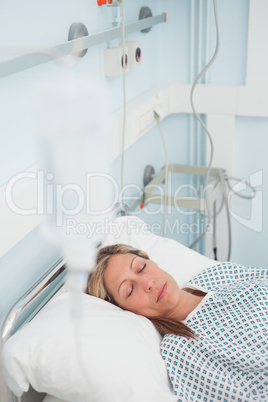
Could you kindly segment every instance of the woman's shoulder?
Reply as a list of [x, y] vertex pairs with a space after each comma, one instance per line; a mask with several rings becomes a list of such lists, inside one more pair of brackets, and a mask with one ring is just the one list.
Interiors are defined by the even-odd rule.
[[206, 268], [201, 272], [192, 278], [187, 284], [187, 286], [195, 286], [202, 289], [209, 290], [215, 289], [216, 287], [226, 285], [236, 284], [239, 282], [251, 281], [260, 280], [268, 280], [268, 270], [263, 268], [255, 267], [246, 267], [242, 265], [230, 262], [222, 262], [210, 267]]

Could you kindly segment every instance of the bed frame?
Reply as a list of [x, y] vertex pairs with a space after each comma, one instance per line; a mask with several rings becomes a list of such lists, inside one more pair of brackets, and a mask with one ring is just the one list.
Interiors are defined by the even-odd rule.
[[[0, 333], [0, 343], [1, 351], [3, 343], [25, 324], [31, 320], [48, 302], [60, 289], [64, 285], [67, 272], [65, 263], [63, 259], [60, 259], [21, 297], [11, 309], [6, 318]], [[17, 397], [9, 390], [7, 390], [8, 402], [42, 402], [46, 394], [38, 393], [31, 388], [30, 390], [21, 397]]]

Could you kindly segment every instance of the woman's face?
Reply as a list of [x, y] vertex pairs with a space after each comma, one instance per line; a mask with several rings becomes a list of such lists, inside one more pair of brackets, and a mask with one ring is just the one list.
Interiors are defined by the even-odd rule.
[[151, 318], [172, 318], [172, 315], [177, 308], [180, 300], [181, 292], [175, 280], [166, 272], [160, 269], [157, 264], [150, 260], [142, 258], [133, 254], [118, 254], [111, 257], [104, 274], [105, 285], [108, 291], [113, 297], [117, 304], [123, 308], [144, 316]]

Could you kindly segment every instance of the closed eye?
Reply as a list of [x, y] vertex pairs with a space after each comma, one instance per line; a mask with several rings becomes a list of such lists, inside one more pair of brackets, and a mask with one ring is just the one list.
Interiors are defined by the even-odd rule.
[[146, 263], [144, 263], [143, 267], [137, 272], [140, 273], [145, 269], [146, 266]]
[[[127, 298], [130, 297], [133, 292], [134, 288], [133, 284], [131, 287], [131, 289], [128, 295], [127, 294]], [[145, 268], [146, 267], [146, 263], [145, 262], [143, 266], [138, 272], [138, 274], [142, 272]]]
[[134, 287], [132, 284], [131, 290], [127, 296], [127, 298], [130, 297], [134, 289]]

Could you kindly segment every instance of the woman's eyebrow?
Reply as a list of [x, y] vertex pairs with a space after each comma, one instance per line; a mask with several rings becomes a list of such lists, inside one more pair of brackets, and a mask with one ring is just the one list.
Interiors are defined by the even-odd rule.
[[[132, 266], [134, 259], [138, 256], [134, 256], [134, 257], [131, 262], [130, 264], [130, 268], [132, 271]], [[119, 291], [121, 286], [126, 280], [126, 279], [122, 281], [118, 288], [118, 293], [119, 295]]]

